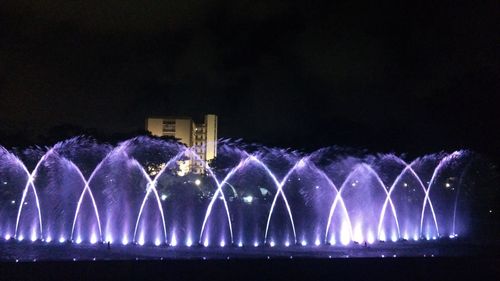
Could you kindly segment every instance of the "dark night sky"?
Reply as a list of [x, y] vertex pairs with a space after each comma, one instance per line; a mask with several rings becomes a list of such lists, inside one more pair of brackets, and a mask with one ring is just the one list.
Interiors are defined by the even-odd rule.
[[144, 118], [150, 114], [176, 114], [201, 116], [205, 111], [219, 114], [220, 137], [239, 137], [274, 145], [311, 148], [335, 144], [366, 147], [378, 150], [421, 151], [466, 147], [490, 153], [499, 152], [500, 108], [496, 97], [499, 91], [499, 1], [408, 1], [384, 2], [325, 1], [329, 4], [313, 5], [307, 1], [297, 4], [287, 1], [219, 1], [45, 0], [2, 0], [0, 6], [0, 131], [10, 133], [18, 131], [40, 133], [55, 125], [67, 123], [113, 132], [130, 131], [144, 126]]

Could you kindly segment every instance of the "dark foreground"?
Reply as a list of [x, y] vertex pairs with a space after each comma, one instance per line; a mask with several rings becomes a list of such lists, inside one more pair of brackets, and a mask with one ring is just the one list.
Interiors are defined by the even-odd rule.
[[24, 243], [11, 241], [0, 243], [0, 280], [202, 280], [206, 281], [219, 280], [391, 280], [500, 280], [500, 251], [497, 245], [484, 245], [454, 241], [419, 243], [379, 243], [366, 248], [361, 245], [353, 245], [348, 248], [324, 246], [312, 249], [297, 246], [286, 248], [247, 248], [227, 247], [222, 249], [197, 247], [165, 247], [113, 246], [109, 249], [104, 245], [47, 245], [42, 242]]
[[16, 263], [0, 263], [0, 280], [203, 280], [207, 281], [218, 280], [370, 280], [499, 280], [500, 272], [500, 260], [496, 258], [455, 258], [357, 258], [324, 260], [326, 259], [292, 259], [258, 260], [254, 259], [246, 260], [193, 260], [143, 261], [59, 262]]

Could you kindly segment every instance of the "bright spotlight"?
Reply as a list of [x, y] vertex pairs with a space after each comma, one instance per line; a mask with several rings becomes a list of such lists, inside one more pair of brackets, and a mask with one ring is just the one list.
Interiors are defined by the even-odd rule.
[[307, 243], [304, 239], [301, 243], [302, 246], [306, 246], [307, 244]]
[[113, 239], [109, 234], [106, 238], [106, 242], [113, 243]]
[[127, 245], [128, 244], [128, 240], [127, 237], [124, 237], [122, 240], [122, 245]]
[[246, 196], [242, 198], [244, 203], [251, 204], [253, 200], [253, 196], [249, 195], [247, 196]]
[[95, 234], [92, 234], [90, 241], [91, 244], [93, 244], [97, 243], [97, 238]]
[[367, 236], [366, 242], [370, 244], [373, 244], [375, 242], [375, 238], [373, 234], [374, 233], [369, 232]]
[[199, 186], [201, 184], [201, 180], [200, 179], [196, 179], [195, 181], [195, 185]]
[[238, 245], [238, 247], [242, 247], [243, 246], [242, 242], [239, 242]]
[[191, 238], [188, 238], [186, 244], [186, 246], [191, 247], [192, 246], [192, 242]]
[[142, 246], [145, 244], [145, 241], [143, 237], [141, 237], [138, 242], [139, 245]]
[[17, 238], [18, 241], [23, 241], [24, 240], [24, 236], [23, 235], [19, 235]]
[[315, 240], [315, 245], [318, 246], [320, 245], [320, 240], [318, 239]]
[[286, 241], [285, 244], [286, 247], [289, 247], [290, 243], [289, 241]]
[[58, 243], [63, 243], [67, 240], [63, 237], [60, 237], [58, 241], [60, 242]]
[[258, 242], [254, 242], [254, 247], [258, 247], [259, 245], [259, 243]]
[[166, 194], [162, 194], [161, 196], [161, 200], [164, 201], [167, 199], [167, 195]]
[[157, 238], [155, 241], [155, 246], [160, 246], [161, 242], [160, 239]]
[[172, 237], [170, 244], [172, 246], [177, 246], [178, 243], [176, 238], [175, 233]]
[[5, 236], [5, 240], [9, 240], [11, 238], [10, 234], [6, 234]]
[[274, 247], [275, 246], [275, 242], [273, 241], [271, 241], [270, 244], [271, 247]]
[[82, 241], [81, 237], [78, 237], [76, 241], [77, 244], [80, 244]]
[[49, 243], [53, 240], [52, 239], [49, 235], [47, 238], [46, 236], [45, 242]]
[[225, 241], [221, 241], [220, 243], [220, 247], [224, 247], [225, 245]]
[[396, 242], [398, 239], [396, 234], [393, 234], [391, 237], [391, 241], [394, 242]]

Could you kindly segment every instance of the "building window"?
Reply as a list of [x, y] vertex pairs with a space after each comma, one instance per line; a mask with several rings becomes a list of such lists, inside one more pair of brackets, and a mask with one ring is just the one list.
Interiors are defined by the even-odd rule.
[[165, 120], [163, 122], [163, 132], [166, 133], [171, 132], [175, 132], [175, 121]]

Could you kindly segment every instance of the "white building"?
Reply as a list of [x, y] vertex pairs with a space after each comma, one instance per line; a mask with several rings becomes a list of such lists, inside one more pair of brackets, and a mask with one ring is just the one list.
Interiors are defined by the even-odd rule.
[[172, 116], [158, 117], [150, 117], [146, 119], [146, 130], [150, 131], [155, 136], [169, 136], [174, 137], [187, 146], [193, 148], [198, 157], [190, 155], [190, 161], [186, 161], [179, 163], [180, 167], [180, 176], [190, 171], [197, 173], [204, 173], [205, 169], [205, 162], [209, 162], [217, 156], [217, 124], [218, 120], [217, 115], [211, 114], [207, 114], [204, 118], [204, 123], [195, 123], [191, 117]]

